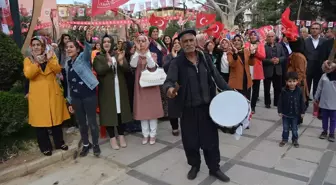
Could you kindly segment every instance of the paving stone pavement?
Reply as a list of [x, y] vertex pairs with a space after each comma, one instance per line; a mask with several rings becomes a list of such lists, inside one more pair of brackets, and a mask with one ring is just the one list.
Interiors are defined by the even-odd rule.
[[[231, 183], [223, 183], [208, 175], [208, 170], [202, 156], [202, 164], [201, 169], [196, 179], [192, 181], [187, 180], [186, 175], [190, 168], [187, 163], [180, 137], [172, 136], [171, 131], [170, 123], [166, 121], [159, 124], [157, 139], [157, 143], [152, 146], [141, 144], [141, 134], [127, 135], [128, 148], [117, 150], [112, 150], [107, 140], [101, 145], [102, 155], [97, 164], [92, 164], [95, 159], [89, 155], [84, 161], [89, 160], [89, 163], [99, 169], [99, 165], [108, 169], [112, 166], [107, 164], [112, 161], [118, 164], [125, 167], [126, 171], [118, 170], [119, 174], [112, 179], [100, 182], [99, 185], [217, 185], [223, 184], [230, 185], [336, 185], [336, 159], [335, 155], [336, 149], [336, 144], [323, 140], [318, 139], [321, 129], [321, 121], [313, 118], [310, 108], [304, 118], [304, 122], [299, 129], [299, 138], [300, 148], [295, 148], [288, 144], [281, 148], [277, 145], [281, 139], [282, 126], [281, 121], [277, 114], [276, 108], [266, 109], [263, 104], [263, 92], [260, 92], [260, 100], [256, 109], [256, 114], [253, 115], [251, 126], [249, 130], [245, 130], [243, 135], [238, 141], [231, 135], [225, 134], [220, 132], [219, 136], [220, 140], [221, 164], [221, 168], [231, 179]], [[85, 184], [88, 184], [90, 179], [86, 178]], [[85, 167], [79, 166], [85, 171]], [[38, 185], [42, 183], [30, 183]]]
[[[276, 108], [266, 109], [263, 104], [263, 92], [260, 92], [260, 100], [256, 109], [256, 114], [253, 115], [251, 126], [249, 130], [245, 130], [243, 135], [238, 141], [231, 135], [225, 134], [220, 132], [221, 169], [231, 178], [231, 182], [225, 184], [233, 185], [336, 185], [336, 159], [335, 155], [336, 147], [335, 143], [331, 143], [326, 140], [320, 140], [318, 137], [321, 131], [321, 121], [317, 119], [313, 118], [311, 107], [307, 112], [304, 119], [304, 123], [299, 127], [299, 137], [300, 148], [294, 148], [290, 143], [281, 148], [277, 145], [281, 139], [282, 127], [282, 123], [277, 114]], [[171, 135], [171, 128], [168, 121], [159, 123], [158, 143], [153, 146], [141, 146], [141, 134], [127, 136], [129, 147], [118, 151], [112, 151], [108, 143], [103, 145], [103, 155], [111, 159], [128, 166], [130, 169], [127, 173], [108, 185], [129, 185], [136, 184], [143, 185], [147, 184], [158, 185], [215, 185], [224, 184], [212, 177], [208, 176], [208, 170], [202, 156], [202, 164], [200, 172], [198, 176], [193, 182], [186, 179], [186, 174], [190, 168], [187, 163], [180, 137], [175, 137]]]

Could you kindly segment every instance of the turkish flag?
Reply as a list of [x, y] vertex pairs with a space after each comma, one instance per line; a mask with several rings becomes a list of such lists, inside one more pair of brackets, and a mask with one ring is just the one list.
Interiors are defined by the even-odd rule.
[[157, 17], [153, 14], [152, 14], [149, 20], [149, 23], [153, 26], [155, 26], [162, 30], [166, 29], [168, 21], [163, 19], [162, 17]]
[[196, 28], [201, 28], [205, 26], [209, 25], [213, 22], [214, 22], [216, 18], [216, 14], [212, 14], [198, 13], [196, 19]]
[[92, 9], [90, 8], [86, 8], [86, 14], [87, 16], [91, 16], [92, 14]]
[[4, 2], [4, 6], [0, 6], [1, 9], [2, 7], [2, 23], [4, 24], [8, 24], [6, 25], [12, 26], [14, 25], [13, 22], [11, 14], [10, 9], [9, 1], [8, 0], [4, 0], [5, 4]]
[[95, 16], [101, 14], [105, 14], [105, 12], [109, 10], [116, 9], [120, 6], [128, 2], [130, 0], [92, 0], [92, 16]]
[[266, 26], [264, 26], [258, 29], [259, 37], [260, 37], [260, 41], [264, 41], [266, 38], [267, 33], [272, 30], [273, 30], [273, 27], [270, 25]]
[[224, 28], [224, 24], [223, 24], [220, 22], [215, 22], [215, 23], [211, 25], [208, 29], [203, 32], [208, 33], [206, 34], [211, 35], [215, 37], [215, 38], [219, 38]]
[[289, 19], [290, 13], [290, 9], [288, 6], [285, 11], [283, 13], [281, 17], [282, 31], [285, 35], [290, 41], [295, 41], [299, 35], [299, 33], [298, 28], [294, 22]]

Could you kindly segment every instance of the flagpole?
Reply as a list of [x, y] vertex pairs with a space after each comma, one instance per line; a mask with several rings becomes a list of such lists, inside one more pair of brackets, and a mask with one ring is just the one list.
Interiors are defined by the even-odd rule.
[[298, 11], [297, 20], [300, 20], [300, 15], [302, 3], [304, 1], [300, 0], [299, 8]]

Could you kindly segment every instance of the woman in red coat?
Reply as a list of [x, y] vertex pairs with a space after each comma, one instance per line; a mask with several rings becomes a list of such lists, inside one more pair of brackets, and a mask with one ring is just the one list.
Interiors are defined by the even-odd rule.
[[249, 39], [250, 41], [245, 43], [245, 48], [250, 48], [251, 44], [255, 49], [256, 47], [255, 56], [254, 54], [255, 65], [250, 67], [251, 76], [253, 81], [252, 92], [251, 105], [252, 113], [255, 113], [255, 109], [257, 100], [259, 96], [260, 82], [260, 81], [264, 79], [264, 75], [262, 61], [266, 57], [264, 43], [263, 43], [259, 41], [259, 37], [257, 31], [253, 30], [249, 33]]

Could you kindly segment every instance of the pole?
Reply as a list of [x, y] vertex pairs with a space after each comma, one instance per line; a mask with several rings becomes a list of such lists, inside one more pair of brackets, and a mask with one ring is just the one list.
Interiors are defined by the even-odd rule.
[[0, 31], [2, 32], [3, 31], [2, 26], [2, 11], [3, 11], [1, 7], [0, 8]]
[[300, 20], [300, 15], [302, 3], [304, 1], [300, 0], [299, 8], [298, 11], [297, 20]]
[[18, 0], [10, 0], [10, 9], [13, 22], [14, 26], [13, 31], [13, 38], [19, 48], [22, 48], [23, 45], [21, 31], [21, 25], [19, 9]]

